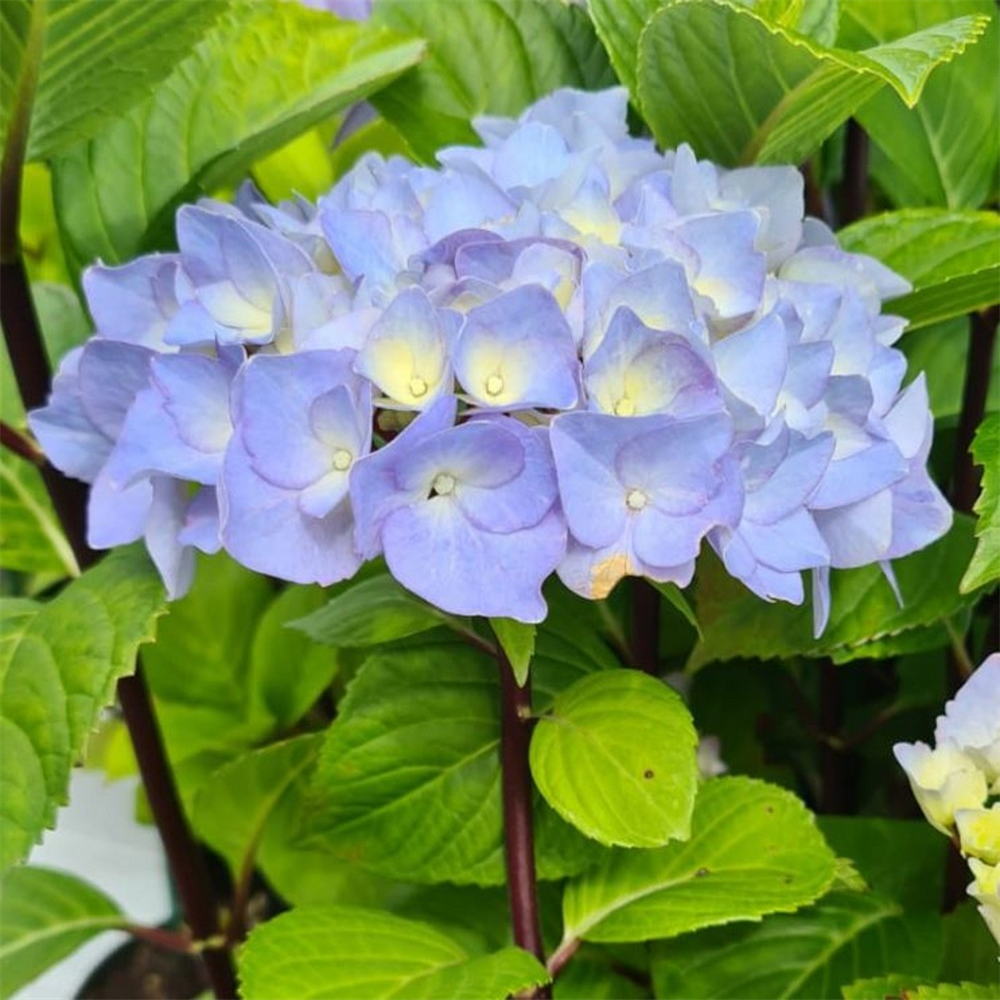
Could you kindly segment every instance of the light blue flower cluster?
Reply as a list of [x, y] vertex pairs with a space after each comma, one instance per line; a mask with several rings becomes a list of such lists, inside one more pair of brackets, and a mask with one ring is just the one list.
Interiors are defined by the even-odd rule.
[[83, 281], [97, 333], [62, 362], [48, 406], [30, 415], [31, 426], [55, 466], [91, 484], [89, 542], [99, 549], [143, 537], [174, 596], [190, 583], [193, 549], [226, 551], [253, 570], [292, 581], [332, 584], [380, 553], [401, 584], [448, 612], [540, 621], [545, 613], [541, 584], [554, 570], [577, 594], [600, 599], [626, 574], [687, 585], [704, 538], [732, 573], [763, 598], [803, 602], [802, 570], [813, 570], [817, 629], [827, 618], [829, 568], [887, 562], [924, 546], [948, 530], [951, 512], [925, 470], [933, 426], [922, 376], [903, 388], [905, 357], [893, 347], [904, 321], [880, 314], [881, 300], [904, 292], [908, 285], [874, 259], [843, 252], [827, 227], [803, 216], [802, 177], [790, 167], [720, 170], [683, 147], [664, 155], [627, 133], [625, 91], [558, 91], [517, 119], [479, 119], [483, 147], [444, 149], [437, 170], [368, 154], [316, 207], [301, 200], [272, 207], [246, 187], [233, 205], [208, 200], [178, 211], [178, 253], [143, 257], [122, 267], [93, 266]]

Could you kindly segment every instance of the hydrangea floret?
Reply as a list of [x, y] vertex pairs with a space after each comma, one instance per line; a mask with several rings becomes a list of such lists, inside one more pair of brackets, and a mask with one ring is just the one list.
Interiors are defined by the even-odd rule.
[[89, 541], [102, 548], [143, 537], [174, 598], [190, 584], [194, 550], [226, 552], [255, 570], [294, 582], [332, 584], [380, 554], [400, 583], [447, 612], [540, 621], [547, 613], [540, 587], [552, 572], [585, 598], [602, 598], [627, 574], [686, 585], [707, 543], [729, 571], [763, 599], [804, 602], [803, 570], [812, 572], [816, 630], [826, 624], [830, 569], [889, 562], [933, 542], [949, 528], [951, 511], [925, 471], [933, 426], [922, 376], [905, 385], [905, 357], [893, 346], [905, 323], [881, 312], [882, 301], [907, 291], [907, 283], [872, 258], [844, 252], [825, 225], [804, 217], [802, 177], [791, 167], [716, 168], [684, 147], [663, 153], [627, 132], [625, 90], [557, 91], [514, 118], [482, 118], [475, 123], [483, 146], [443, 149], [436, 169], [369, 153], [318, 203], [268, 204], [248, 185], [231, 204], [206, 199], [177, 213], [177, 253], [150, 255], [118, 268], [96, 263], [83, 278], [95, 335], [63, 361], [48, 406], [31, 414], [30, 424], [55, 466], [90, 484]]
[[1000, 801], [990, 799], [1000, 793], [1000, 654], [992, 654], [974, 671], [937, 719], [934, 749], [922, 743], [894, 745], [893, 751], [905, 771], [917, 801], [930, 824], [953, 839], [967, 860], [974, 879], [966, 891], [979, 903], [979, 910], [996, 940], [1000, 943]]

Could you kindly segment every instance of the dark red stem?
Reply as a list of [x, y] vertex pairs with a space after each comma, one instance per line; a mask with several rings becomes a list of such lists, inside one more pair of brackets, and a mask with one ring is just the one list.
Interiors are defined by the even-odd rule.
[[[191, 933], [197, 941], [219, 938], [219, 916], [203, 857], [185, 817], [175, 785], [140, 665], [137, 661], [135, 673], [118, 681], [118, 694], [147, 796], [163, 843]], [[49, 392], [50, 371], [21, 256], [0, 266], [0, 317], [15, 377], [26, 410], [44, 405]], [[40, 469], [56, 510], [81, 569], [93, 564], [98, 555], [86, 545], [86, 486], [66, 478], [47, 463]], [[203, 953], [208, 976], [215, 996], [223, 1000], [237, 997], [235, 979], [229, 953], [218, 948], [207, 948]]]
[[0, 446], [21, 458], [39, 467], [45, 463], [45, 456], [27, 436], [15, 428], [0, 420]]
[[858, 122], [852, 119], [848, 122], [846, 131], [844, 164], [843, 195], [840, 225], [847, 225], [866, 216], [869, 196], [868, 176], [869, 142], [867, 134]]
[[[497, 657], [500, 675], [501, 703], [501, 765], [508, 894], [514, 942], [518, 946], [536, 956], [541, 963], [546, 963], [540, 927], [534, 852], [532, 812], [532, 785], [529, 766], [529, 748], [531, 717], [530, 678], [522, 688], [518, 686], [510, 663], [498, 645]], [[546, 986], [532, 994], [538, 998], [550, 998], [550, 991]]]
[[632, 584], [632, 610], [631, 653], [634, 666], [651, 675], [657, 675], [659, 667], [660, 596], [657, 590], [644, 579], [633, 579]]

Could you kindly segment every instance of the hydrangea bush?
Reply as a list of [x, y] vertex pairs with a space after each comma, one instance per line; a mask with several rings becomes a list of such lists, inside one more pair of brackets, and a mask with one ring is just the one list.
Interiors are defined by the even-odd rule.
[[[996, 1000], [1000, 841], [1000, 657], [996, 650], [1000, 423], [993, 359], [999, 298], [997, 9], [988, 1], [734, 0], [212, 0], [5, 0], [0, 6], [0, 258], [3, 268], [0, 688], [0, 995], [30, 997], [37, 976], [108, 927], [130, 931], [136, 996], [154, 965], [165, 996], [276, 997], [983, 998]], [[45, 869], [30, 854], [75, 789], [74, 764], [140, 778], [141, 806], [160, 832], [178, 905], [167, 926], [141, 927], [100, 872]]]

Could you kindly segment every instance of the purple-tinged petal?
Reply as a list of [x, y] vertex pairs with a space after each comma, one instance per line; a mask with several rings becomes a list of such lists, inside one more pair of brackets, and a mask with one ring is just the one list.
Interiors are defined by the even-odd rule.
[[153, 497], [152, 489], [148, 480], [122, 487], [115, 485], [107, 473], [103, 470], [95, 480], [89, 492], [87, 518], [87, 545], [95, 549], [106, 549], [133, 542], [143, 536], [149, 516]]
[[214, 554], [223, 547], [220, 532], [218, 499], [215, 487], [204, 487], [197, 492], [188, 505], [183, 528], [177, 538], [182, 544], [192, 546], [207, 554]]
[[177, 600], [185, 595], [193, 582], [195, 569], [194, 550], [181, 543], [179, 536], [183, 528], [187, 501], [187, 489], [185, 484], [173, 479], [158, 476], [152, 478], [152, 499], [145, 531], [145, 544], [152, 560], [156, 566], [165, 585], [168, 599]]
[[679, 418], [701, 415], [721, 410], [724, 406], [713, 371], [688, 340], [678, 335], [651, 330], [630, 310], [623, 307], [617, 311], [601, 344], [585, 364], [584, 377], [591, 409], [620, 416], [640, 416], [652, 413], [668, 413]]
[[536, 407], [569, 408], [575, 406], [579, 397], [579, 365], [572, 333], [553, 295], [538, 287], [528, 285], [513, 290], [471, 311], [460, 333], [453, 355], [456, 376], [469, 397], [483, 407], [505, 410]]
[[163, 337], [168, 323], [178, 308], [175, 287], [175, 278], [180, 256], [175, 254], [143, 256], [125, 265], [114, 267], [97, 264], [85, 269], [82, 281], [89, 311], [95, 322], [98, 336], [160, 350], [165, 348]]
[[720, 380], [731, 393], [763, 416], [769, 416], [773, 411], [788, 370], [788, 348], [784, 325], [779, 315], [773, 311], [753, 324], [724, 338], [713, 346], [713, 355]]
[[118, 342], [93, 339], [84, 345], [78, 364], [79, 389], [84, 410], [96, 427], [111, 440], [115, 440], [121, 432], [126, 415], [137, 394], [149, 384], [151, 362], [155, 353], [143, 347]]
[[854, 503], [828, 510], [814, 510], [813, 514], [817, 526], [830, 549], [830, 565], [836, 568], [853, 568], [879, 561], [887, 556], [892, 538], [893, 501], [890, 489], [885, 489]]

